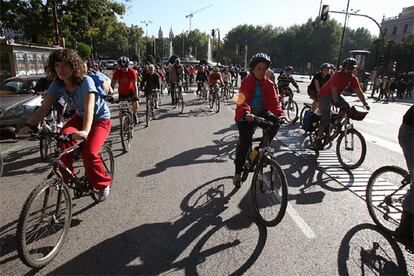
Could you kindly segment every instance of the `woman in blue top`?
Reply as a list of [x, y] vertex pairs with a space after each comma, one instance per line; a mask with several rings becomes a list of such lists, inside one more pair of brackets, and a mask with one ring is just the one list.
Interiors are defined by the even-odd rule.
[[[82, 152], [82, 157], [87, 177], [98, 194], [98, 198], [102, 201], [106, 199], [109, 195], [110, 186], [112, 179], [110, 175], [106, 174], [101, 160], [98, 154], [105, 141], [109, 135], [111, 128], [110, 111], [104, 100], [99, 95], [94, 82], [91, 77], [87, 76], [83, 60], [79, 56], [73, 49], [64, 49], [53, 52], [49, 57], [49, 67], [54, 78], [54, 80], [50, 86], [40, 108], [33, 113], [28, 120], [28, 126], [33, 126], [38, 124], [49, 112], [51, 107], [59, 96], [62, 96], [69, 105], [77, 113], [62, 127], [62, 133], [66, 134], [73, 133], [73, 141], [62, 144], [60, 148], [64, 149], [74, 145], [78, 139], [82, 139], [86, 140]], [[70, 154], [61, 160], [70, 168], [72, 168], [73, 158]], [[20, 133], [28, 133], [28, 128], [20, 129]]]

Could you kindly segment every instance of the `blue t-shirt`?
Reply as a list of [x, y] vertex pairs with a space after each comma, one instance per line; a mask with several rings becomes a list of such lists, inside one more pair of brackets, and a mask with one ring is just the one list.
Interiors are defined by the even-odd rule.
[[250, 104], [252, 113], [256, 115], [260, 112], [264, 110], [262, 96], [262, 88], [260, 84], [256, 84], [256, 88], [254, 96]]
[[95, 93], [94, 122], [102, 120], [110, 119], [110, 112], [109, 108], [103, 98], [98, 95], [97, 89], [93, 80], [90, 76], [85, 75], [80, 85], [78, 85], [72, 93], [68, 93], [64, 87], [57, 84], [56, 81], [52, 82], [48, 90], [48, 94], [55, 96], [62, 96], [65, 100], [76, 112], [79, 116], [83, 118], [84, 114], [85, 96], [88, 93]]

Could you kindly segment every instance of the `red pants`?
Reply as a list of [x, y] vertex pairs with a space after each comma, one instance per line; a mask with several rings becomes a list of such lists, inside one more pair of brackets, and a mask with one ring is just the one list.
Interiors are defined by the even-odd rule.
[[[85, 171], [89, 181], [93, 186], [94, 188], [99, 190], [104, 188], [111, 184], [112, 180], [111, 176], [105, 172], [104, 167], [98, 153], [109, 135], [111, 128], [111, 119], [95, 122], [93, 123], [87, 139], [83, 145], [82, 153], [81, 154]], [[64, 126], [61, 133], [68, 134], [82, 130], [83, 125], [83, 120], [79, 115], [75, 114]], [[68, 168], [72, 169], [73, 158], [73, 154], [68, 154], [61, 159]], [[75, 140], [65, 143], [60, 144], [61, 151], [76, 144]]]

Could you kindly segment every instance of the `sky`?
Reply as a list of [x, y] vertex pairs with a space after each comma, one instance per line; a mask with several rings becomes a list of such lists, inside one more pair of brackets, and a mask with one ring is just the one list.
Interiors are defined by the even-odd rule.
[[[222, 39], [229, 30], [241, 24], [264, 25], [268, 24], [286, 28], [295, 24], [305, 23], [310, 17], [315, 18], [318, 14], [321, 1], [317, 0], [252, 0], [202, 0], [198, 1], [186, 0], [154, 0], [150, 1], [132, 0], [128, 4], [126, 13], [120, 20], [128, 25], [139, 25], [146, 33], [147, 27], [140, 21], [152, 21], [148, 26], [148, 36], [158, 36], [158, 31], [161, 26], [165, 37], [167, 37], [171, 26], [175, 35], [189, 29], [189, 21], [185, 15], [203, 8], [209, 7], [193, 15], [192, 20], [192, 29], [198, 29], [209, 34], [213, 28], [219, 28]], [[398, 16], [402, 8], [414, 5], [413, 0], [394, 0], [390, 1], [380, 0], [350, 0], [349, 10], [360, 11], [357, 13], [369, 15], [380, 23], [384, 15], [388, 17]], [[350, 16], [348, 27], [354, 29], [365, 26], [373, 35], [378, 35], [379, 29], [374, 22], [364, 17]], [[346, 10], [347, 0], [322, 0], [323, 4], [330, 5], [330, 10], [341, 11]], [[343, 24], [345, 15], [331, 13], [330, 16]]]

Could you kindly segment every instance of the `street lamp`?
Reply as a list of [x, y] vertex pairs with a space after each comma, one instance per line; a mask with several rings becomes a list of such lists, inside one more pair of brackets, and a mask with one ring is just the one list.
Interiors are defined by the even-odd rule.
[[148, 38], [148, 25], [152, 23], [152, 21], [150, 20], [144, 20], [140, 22], [146, 26], [146, 35]]
[[220, 57], [220, 29], [218, 28], [214, 28], [216, 29], [212, 29], [211, 33], [214, 39], [215, 35], [215, 32], [219, 33], [218, 34], [218, 43], [217, 58], [217, 64], [219, 63]]

